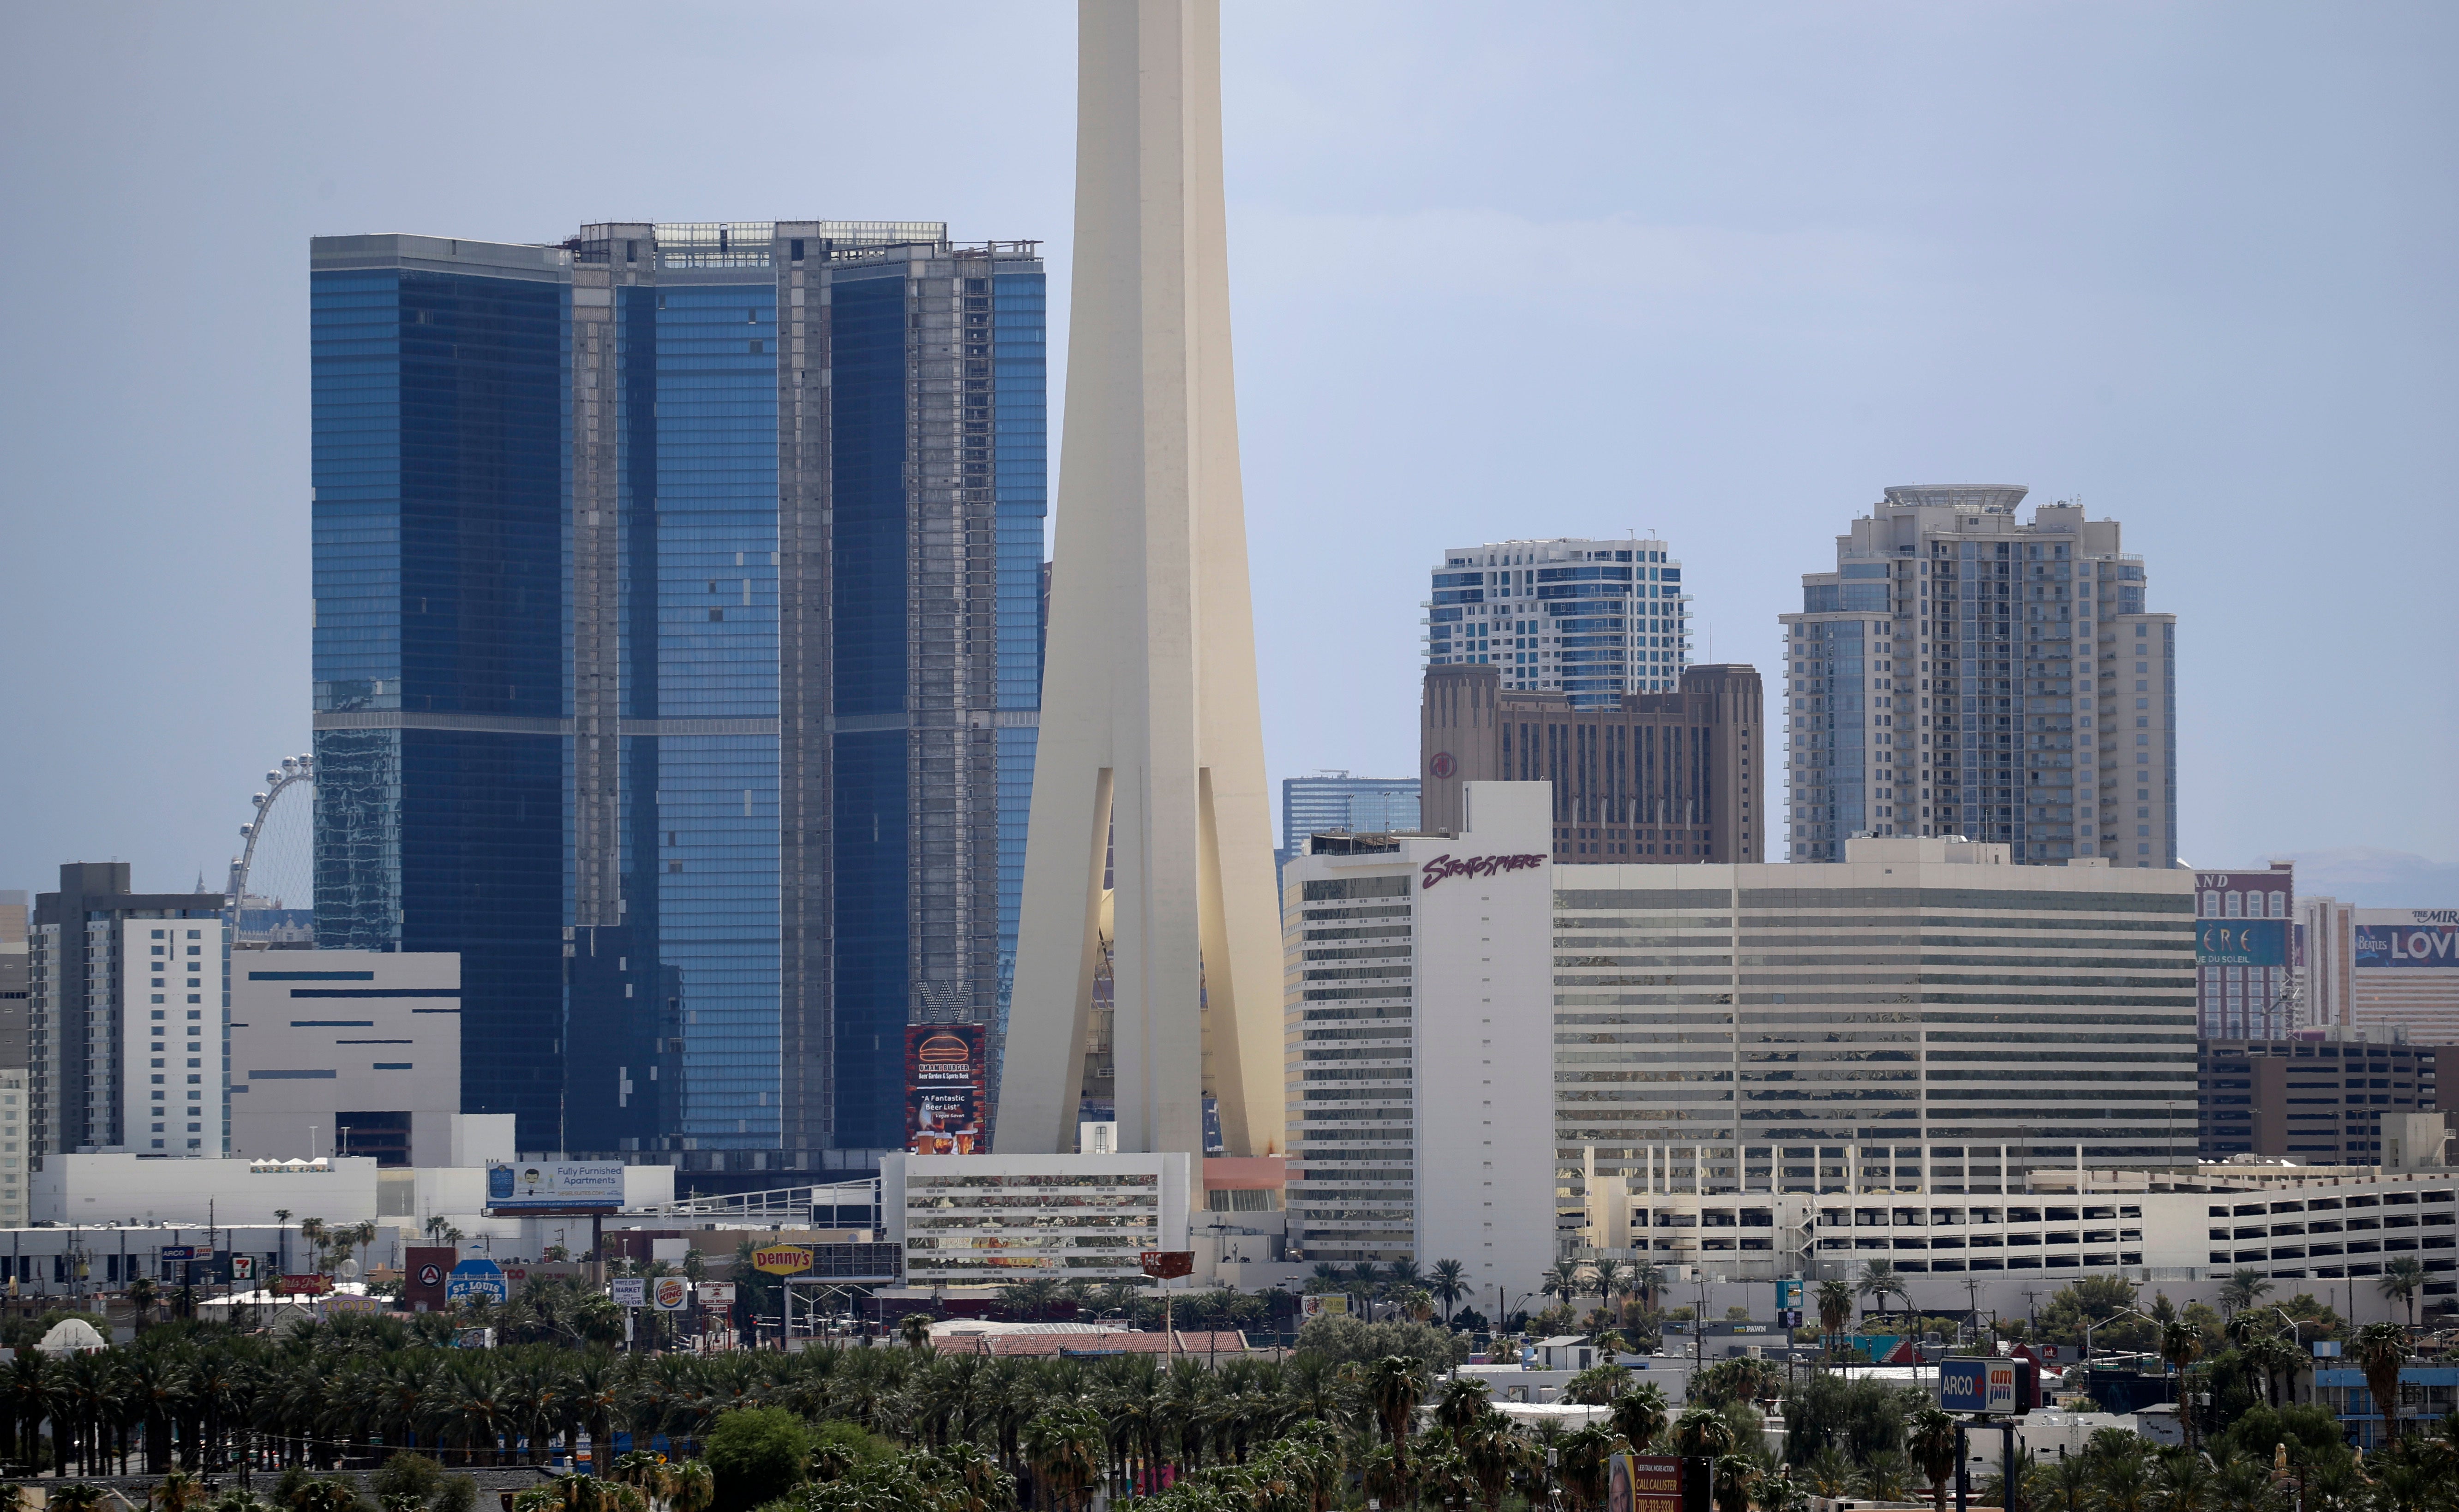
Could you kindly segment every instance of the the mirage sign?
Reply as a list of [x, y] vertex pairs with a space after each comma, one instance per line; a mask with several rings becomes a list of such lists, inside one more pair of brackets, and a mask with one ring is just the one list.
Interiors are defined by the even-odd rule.
[[2459, 968], [2459, 910], [2364, 911], [2353, 925], [2355, 963], [2358, 968]]

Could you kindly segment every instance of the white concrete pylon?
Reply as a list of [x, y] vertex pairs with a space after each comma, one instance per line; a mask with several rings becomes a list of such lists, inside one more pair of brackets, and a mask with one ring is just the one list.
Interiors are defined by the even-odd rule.
[[1114, 857], [1114, 1057], [1121, 1151], [1203, 1153], [1202, 1097], [1217, 1097], [1226, 1151], [1237, 1156], [1282, 1150], [1281, 967], [1232, 385], [1222, 169], [1218, 7], [1214, 0], [1083, 0], [1080, 7], [1080, 117], [1070, 345], [1045, 674], [1016, 971], [995, 1138], [1001, 1153], [1073, 1150], [1106, 851]]

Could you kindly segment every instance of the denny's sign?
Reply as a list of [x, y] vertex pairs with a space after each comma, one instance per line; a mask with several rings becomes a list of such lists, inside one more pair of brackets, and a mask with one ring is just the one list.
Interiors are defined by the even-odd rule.
[[752, 1256], [753, 1268], [762, 1272], [783, 1275], [789, 1275], [810, 1270], [813, 1260], [813, 1252], [809, 1247], [780, 1246], [753, 1250]]

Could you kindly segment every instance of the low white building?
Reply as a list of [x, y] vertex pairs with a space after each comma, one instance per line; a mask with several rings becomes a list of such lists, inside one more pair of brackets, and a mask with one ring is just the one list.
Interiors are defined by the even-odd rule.
[[902, 1248], [907, 1287], [1005, 1285], [1037, 1278], [1101, 1281], [1138, 1278], [1144, 1250], [1183, 1250], [1189, 1248], [1190, 1157], [1184, 1152], [1107, 1155], [921, 1155], [893, 1153], [883, 1157], [881, 1208], [889, 1240]]
[[376, 1162], [363, 1157], [314, 1161], [277, 1162], [238, 1159], [164, 1159], [115, 1152], [51, 1154], [32, 1179], [33, 1222], [91, 1225], [176, 1222], [199, 1225], [277, 1225], [279, 1212], [322, 1218], [331, 1224], [348, 1224], [378, 1217]]
[[231, 974], [230, 1065], [231, 1149], [236, 1155], [280, 1158], [364, 1154], [388, 1166], [442, 1166], [460, 1163], [452, 1148], [461, 1093], [460, 959], [457, 954], [353, 951], [252, 952], [235, 954]]

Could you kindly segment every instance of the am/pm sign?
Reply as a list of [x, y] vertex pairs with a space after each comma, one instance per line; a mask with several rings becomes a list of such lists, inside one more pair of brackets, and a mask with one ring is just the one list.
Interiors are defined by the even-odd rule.
[[2019, 1376], [2017, 1362], [2011, 1359], [1979, 1358], [1948, 1358], [1942, 1361], [1942, 1407], [1948, 1412], [2009, 1415], [2018, 1411]]

